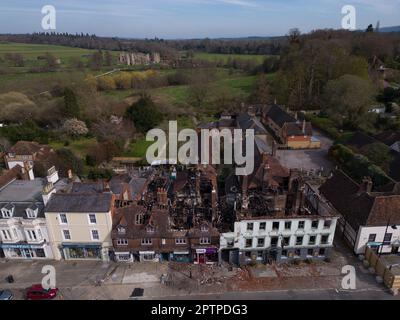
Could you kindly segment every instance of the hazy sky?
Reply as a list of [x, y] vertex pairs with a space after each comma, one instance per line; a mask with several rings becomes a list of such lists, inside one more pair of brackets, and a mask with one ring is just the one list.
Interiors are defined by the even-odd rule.
[[355, 5], [357, 12], [357, 28], [364, 29], [371, 23], [375, 24], [379, 19], [382, 26], [400, 25], [400, 0], [241, 0], [43, 0], [0, 0], [0, 33], [23, 33], [41, 31], [41, 22], [42, 18], [41, 9], [44, 5], [53, 5], [57, 10], [57, 32], [76, 32], [93, 33], [104, 36], [110, 36], [148, 38], [158, 37], [165, 38], [233, 37], [246, 36], [264, 36], [285, 35], [290, 28], [297, 27], [303, 32], [321, 28], [340, 28], [342, 16], [341, 11], [342, 6], [348, 4]]

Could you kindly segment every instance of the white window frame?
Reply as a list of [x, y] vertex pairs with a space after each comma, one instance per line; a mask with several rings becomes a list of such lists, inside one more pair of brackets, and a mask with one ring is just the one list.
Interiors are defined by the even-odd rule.
[[[71, 241], [72, 237], [71, 235], [71, 231], [68, 229], [63, 229], [61, 230], [62, 236], [64, 241]], [[65, 236], [65, 231], [67, 231], [69, 235], [69, 239], [68, 240]]]
[[[98, 229], [91, 229], [90, 232], [92, 241], [99, 241], [100, 239], [100, 233]], [[97, 234], [98, 238], [95, 238], [93, 234], [93, 232], [97, 232]]]
[[209, 237], [201, 237], [199, 240], [200, 244], [204, 245], [211, 244], [211, 238]]
[[[89, 225], [96, 225], [97, 223], [97, 218], [96, 214], [92, 213], [89, 213], [87, 217], [88, 217], [88, 221]], [[95, 216], [94, 217], [95, 222], [92, 222], [91, 220], [91, 216]]]
[[3, 229], [0, 231], [2, 231], [1, 235], [3, 240], [10, 241], [8, 240], [12, 240], [12, 237], [10, 231], [7, 229]]
[[185, 238], [176, 238], [175, 240], [175, 244], [178, 245], [185, 245], [187, 242]]
[[[67, 214], [65, 213], [60, 213], [59, 216], [59, 224], [62, 225], [68, 225], [68, 221]], [[66, 222], [63, 222], [62, 218], [60, 217], [64, 216], [66, 220]]]
[[153, 243], [152, 238], [142, 238], [141, 241], [141, 245], [151, 246]]
[[120, 246], [128, 246], [128, 241], [129, 243], [128, 239], [124, 238], [118, 238], [117, 241], [117, 245]]

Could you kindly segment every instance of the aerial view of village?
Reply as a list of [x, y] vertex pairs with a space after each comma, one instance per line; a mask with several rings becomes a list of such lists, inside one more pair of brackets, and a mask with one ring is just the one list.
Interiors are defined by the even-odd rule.
[[[205, 308], [207, 301], [262, 300], [399, 300], [400, 276], [400, 1], [358, 1], [197, 0], [109, 1], [14, 0], [0, 2], [0, 300], [100, 300], [167, 301], [202, 300]], [[161, 302], [152, 314], [174, 314], [182, 318], [184, 309], [164, 309]], [[246, 306], [228, 312], [246, 313]]]

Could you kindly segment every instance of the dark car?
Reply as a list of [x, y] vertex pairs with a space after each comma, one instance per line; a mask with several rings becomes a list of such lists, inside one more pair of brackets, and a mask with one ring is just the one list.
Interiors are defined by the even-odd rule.
[[7, 290], [0, 290], [0, 301], [8, 300], [12, 300], [13, 298], [13, 293], [12, 295], [11, 291]]
[[57, 296], [58, 290], [57, 288], [45, 290], [40, 283], [32, 286], [27, 290], [26, 297], [27, 300], [49, 300], [53, 299]]

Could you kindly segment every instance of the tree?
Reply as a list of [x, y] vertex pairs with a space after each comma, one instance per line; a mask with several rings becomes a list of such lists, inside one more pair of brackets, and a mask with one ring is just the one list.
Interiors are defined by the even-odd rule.
[[24, 59], [22, 55], [17, 53], [6, 53], [5, 55], [5, 59], [9, 60], [13, 65], [15, 67], [23, 67], [25, 64]]
[[207, 83], [201, 82], [196, 82], [189, 87], [189, 100], [192, 105], [198, 108], [202, 107], [207, 100], [209, 96], [210, 91], [210, 87]]
[[329, 81], [326, 87], [323, 98], [326, 113], [340, 125], [349, 124], [352, 128], [357, 128], [359, 122], [362, 117], [368, 110], [373, 100], [374, 90], [370, 82], [356, 76], [350, 75], [344, 75], [338, 79]]
[[113, 77], [109, 76], [102, 76], [97, 79], [97, 86], [100, 91], [104, 91], [115, 90], [116, 88], [116, 83]]
[[57, 162], [56, 166], [60, 172], [63, 176], [67, 176], [68, 170], [72, 170], [75, 174], [81, 175], [83, 171], [83, 163], [81, 159], [75, 156], [73, 152], [69, 149], [65, 148], [62, 148], [56, 151], [57, 157]]
[[73, 118], [65, 121], [62, 128], [62, 131], [69, 135], [73, 137], [77, 137], [82, 135], [86, 135], [89, 131], [85, 123], [85, 122], [75, 119], [77, 118]]
[[108, 51], [106, 51], [105, 54], [105, 65], [108, 66], [112, 66], [113, 62], [113, 58], [112, 54]]
[[374, 29], [372, 24], [371, 24], [367, 27], [366, 32], [369, 33], [375, 32], [374, 31]]
[[135, 126], [139, 131], [143, 133], [147, 133], [151, 129], [152, 129], [162, 121], [163, 117], [162, 113], [158, 109], [158, 108], [152, 100], [150, 96], [144, 94], [139, 100], [131, 105], [127, 110], [125, 116], [133, 122]]
[[371, 162], [387, 171], [392, 160], [392, 156], [391, 155], [390, 150], [385, 144], [381, 143], [375, 143], [365, 146], [360, 150], [362, 154], [368, 158]]
[[113, 170], [107, 169], [101, 169], [97, 168], [95, 169], [91, 169], [88, 174], [88, 179], [93, 180], [110, 180], [114, 175], [114, 174]]
[[64, 91], [64, 106], [62, 111], [64, 116], [70, 118], [79, 118], [80, 114], [80, 107], [78, 103], [77, 97], [72, 89], [67, 87]]
[[44, 57], [45, 62], [46, 60], [47, 68], [51, 71], [56, 70], [59, 65], [58, 60], [55, 56], [50, 53], [46, 53]]
[[17, 92], [9, 92], [4, 94], [0, 94], [0, 121], [5, 122], [17, 123], [34, 118], [38, 112], [38, 108], [36, 104], [32, 101], [25, 95], [21, 93]]
[[251, 94], [249, 98], [250, 103], [257, 104], [266, 104], [271, 102], [270, 90], [269, 85], [267, 78], [265, 74], [260, 74], [262, 75], [259, 75], [256, 81]]
[[90, 69], [95, 70], [100, 70], [103, 65], [103, 55], [101, 51], [98, 51], [89, 56], [89, 58], [88, 65]]

